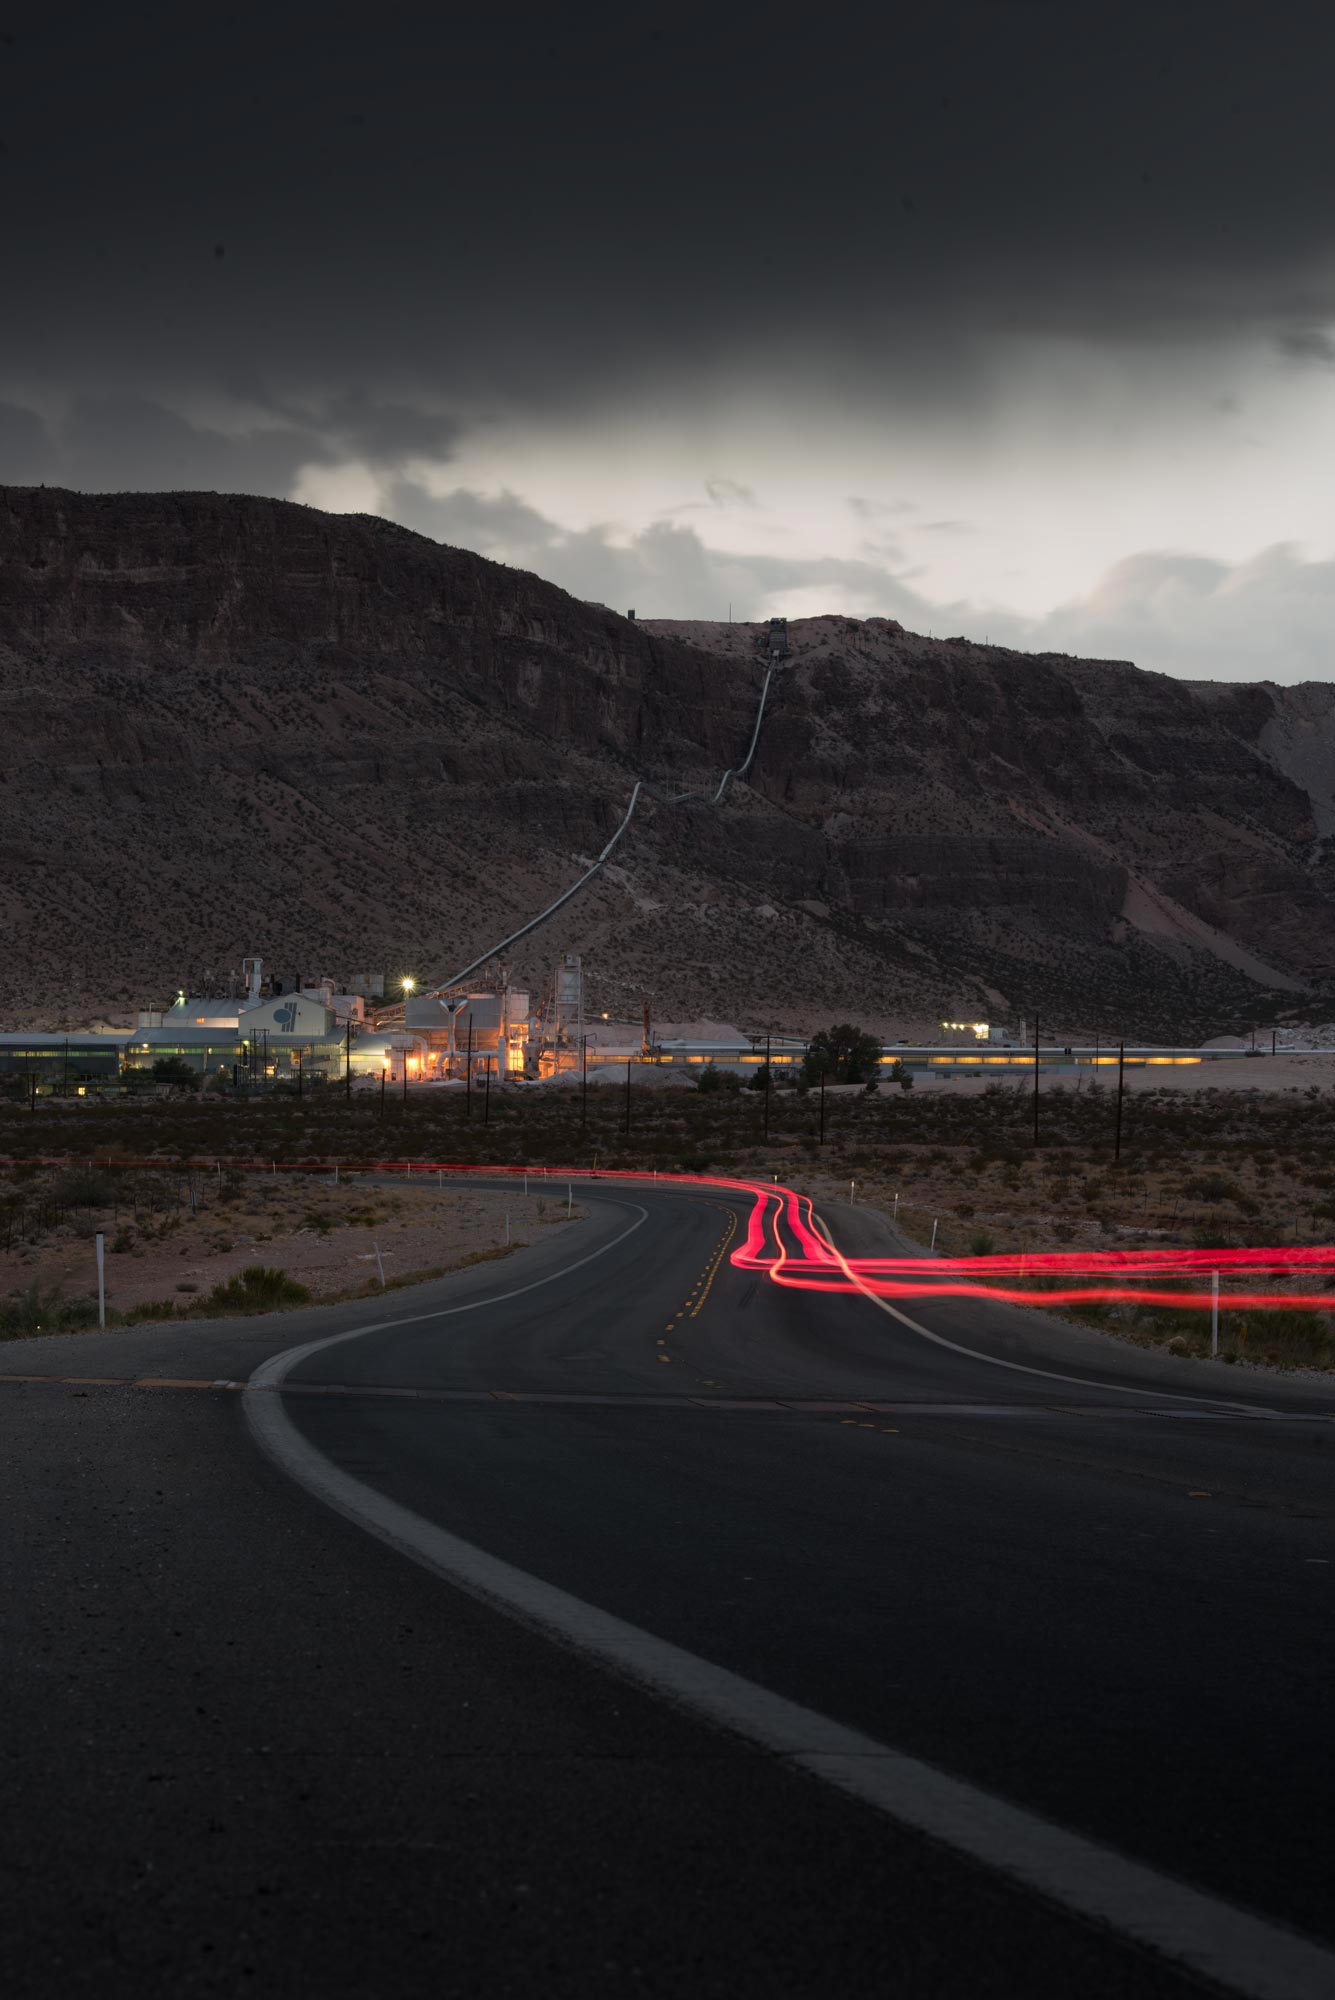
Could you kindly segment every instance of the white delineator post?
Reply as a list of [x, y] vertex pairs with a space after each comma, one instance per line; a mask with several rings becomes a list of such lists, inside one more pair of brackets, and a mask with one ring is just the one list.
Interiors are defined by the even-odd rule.
[[568, 1182], [567, 1195], [567, 1217], [570, 1218], [572, 1211], [572, 1187]]
[[856, 1183], [854, 1180], [850, 1180], [850, 1204], [855, 1204], [855, 1193]]
[[938, 1228], [939, 1218], [934, 1218], [932, 1227], [931, 1242], [930, 1240], [929, 1250], [934, 1251]]
[[1219, 1349], [1219, 1272], [1212, 1272], [1211, 1287], [1211, 1356], [1217, 1358]]
[[381, 1289], [385, 1287], [385, 1279], [381, 1254], [378, 1243], [373, 1243], [373, 1248]]
[[894, 1204], [892, 1220], [897, 1223], [897, 1217], [900, 1198], [899, 1190], [894, 1193]]
[[104, 1269], [105, 1241], [103, 1232], [98, 1232], [95, 1237], [98, 1292], [98, 1320], [99, 1330], [105, 1330], [106, 1319]]

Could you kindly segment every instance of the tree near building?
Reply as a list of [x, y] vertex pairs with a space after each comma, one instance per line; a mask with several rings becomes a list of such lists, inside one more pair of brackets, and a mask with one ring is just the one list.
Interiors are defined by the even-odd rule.
[[153, 1062], [151, 1071], [154, 1081], [178, 1088], [193, 1090], [199, 1088], [200, 1074], [185, 1058], [176, 1055], [160, 1057]]
[[810, 1084], [819, 1082], [823, 1075], [826, 1083], [865, 1083], [879, 1076], [881, 1045], [877, 1038], [848, 1022], [818, 1032], [809, 1043], [802, 1070], [803, 1077]]

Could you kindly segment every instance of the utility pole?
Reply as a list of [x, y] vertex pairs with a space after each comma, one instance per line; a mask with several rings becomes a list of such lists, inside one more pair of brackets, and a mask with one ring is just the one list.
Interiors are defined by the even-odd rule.
[[467, 1031], [466, 1068], [466, 1119], [471, 1121], [471, 1094], [473, 1066], [472, 1061], [473, 1028], [472, 1015], [470, 1006]]
[[484, 1111], [483, 1122], [485, 1127], [489, 1120], [489, 1103], [491, 1070], [488, 1066], [484, 1071]]
[[628, 1051], [625, 1096], [625, 1132], [628, 1137], [631, 1129], [631, 1059]]
[[581, 1125], [582, 1131], [587, 1125], [587, 1097], [588, 1075], [587, 1052], [587, 1035], [581, 1035], [581, 1044], [582, 1078], [581, 1097]]
[[1039, 1061], [1040, 1055], [1039, 1020], [1036, 1013], [1034, 1035], [1034, 1082], [1033, 1105], [1033, 1142], [1036, 1148], [1039, 1144]]
[[352, 1023], [350, 1015], [346, 1025], [345, 1036], [345, 1099], [350, 1101], [352, 1076], [351, 1069], [351, 1035]]
[[1272, 1058], [1277, 1054], [1277, 1032], [1276, 1028], [1272, 1027]]
[[825, 1140], [825, 1102], [826, 1070], [822, 1062], [819, 1080], [819, 1143], [823, 1145]]
[[389, 1070], [382, 1064], [379, 1115], [383, 1120], [385, 1109], [386, 1082]]
[[764, 1103], [763, 1133], [766, 1144], [768, 1144], [770, 1129], [770, 1100], [773, 1080], [770, 1060], [771, 1046], [771, 1034], [767, 1032], [765, 1042]]
[[303, 1095], [303, 1077], [304, 1069], [303, 1052], [299, 1049], [293, 1049], [293, 1059], [297, 1072], [298, 1093], [299, 1101]]
[[1125, 1046], [1123, 1042], [1119, 1044], [1117, 1097], [1115, 1131], [1114, 1162], [1120, 1161], [1124, 1078], [1124, 1062]]
[[402, 1051], [402, 1100], [406, 1110], [408, 1083], [408, 1052], [406, 1048]]

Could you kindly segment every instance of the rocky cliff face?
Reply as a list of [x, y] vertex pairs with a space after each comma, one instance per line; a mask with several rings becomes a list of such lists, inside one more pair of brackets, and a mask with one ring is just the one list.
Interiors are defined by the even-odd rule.
[[[209, 495], [92, 495], [0, 488], [0, 1012], [45, 1019], [147, 1003], [259, 952], [288, 973], [382, 967], [442, 978], [549, 900], [607, 840], [638, 776], [664, 794], [712, 781], [746, 749], [763, 672], [752, 627], [630, 622], [542, 582], [371, 518], [329, 516], [287, 503]], [[887, 621], [826, 618], [797, 623], [750, 774], [720, 809], [646, 801], [612, 868], [517, 955], [514, 973], [538, 986], [555, 952], [583, 950], [604, 1007], [627, 1007], [648, 989], [659, 1012], [805, 1024], [848, 1012], [906, 1035], [960, 1006], [1049, 1017], [1072, 1030], [1174, 1035], [1226, 1028], [1335, 975], [1335, 907], [1326, 878], [1326, 836], [1335, 825], [1335, 710], [1325, 689], [1195, 687], [1131, 668], [916, 637]]]

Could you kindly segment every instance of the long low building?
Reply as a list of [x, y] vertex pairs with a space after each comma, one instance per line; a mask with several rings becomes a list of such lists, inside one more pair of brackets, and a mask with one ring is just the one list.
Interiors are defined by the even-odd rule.
[[[302, 994], [268, 1000], [229, 1019], [210, 1017], [203, 1002], [180, 1003], [149, 1025], [130, 1030], [0, 1033], [0, 1076], [24, 1075], [39, 1093], [109, 1087], [167, 1057], [185, 1062], [204, 1079], [215, 1075], [239, 1087], [301, 1079], [310, 1082], [383, 1075], [410, 1085], [463, 1073], [468, 1038], [455, 1036], [452, 1051], [434, 1046], [441, 1034], [413, 1027], [379, 1032], [339, 1025], [328, 1008]], [[667, 1040], [646, 1050], [640, 1041], [604, 1042], [591, 1037], [577, 1056], [591, 1070], [630, 1063], [692, 1073], [711, 1065], [749, 1074], [766, 1062], [765, 1042], [757, 1037], [722, 1040]], [[900, 1064], [911, 1073], [1004, 1077], [1033, 1070], [1037, 1053], [1032, 1045], [883, 1044], [880, 1060], [883, 1074]], [[1134, 1044], [1120, 1058], [1128, 1069], [1190, 1066], [1254, 1056], [1262, 1066], [1269, 1050]], [[523, 1074], [527, 1068], [521, 1034], [478, 1009], [473, 1050], [474, 1072], [497, 1068], [499, 1044], [505, 1044], [507, 1074]], [[1120, 1053], [1106, 1044], [1048, 1044], [1037, 1049], [1038, 1066], [1053, 1073], [1116, 1073]], [[778, 1078], [795, 1075], [803, 1064], [808, 1044], [800, 1038], [772, 1036], [768, 1058]], [[1335, 1050], [1310, 1049], [1281, 1053], [1335, 1056]]]

